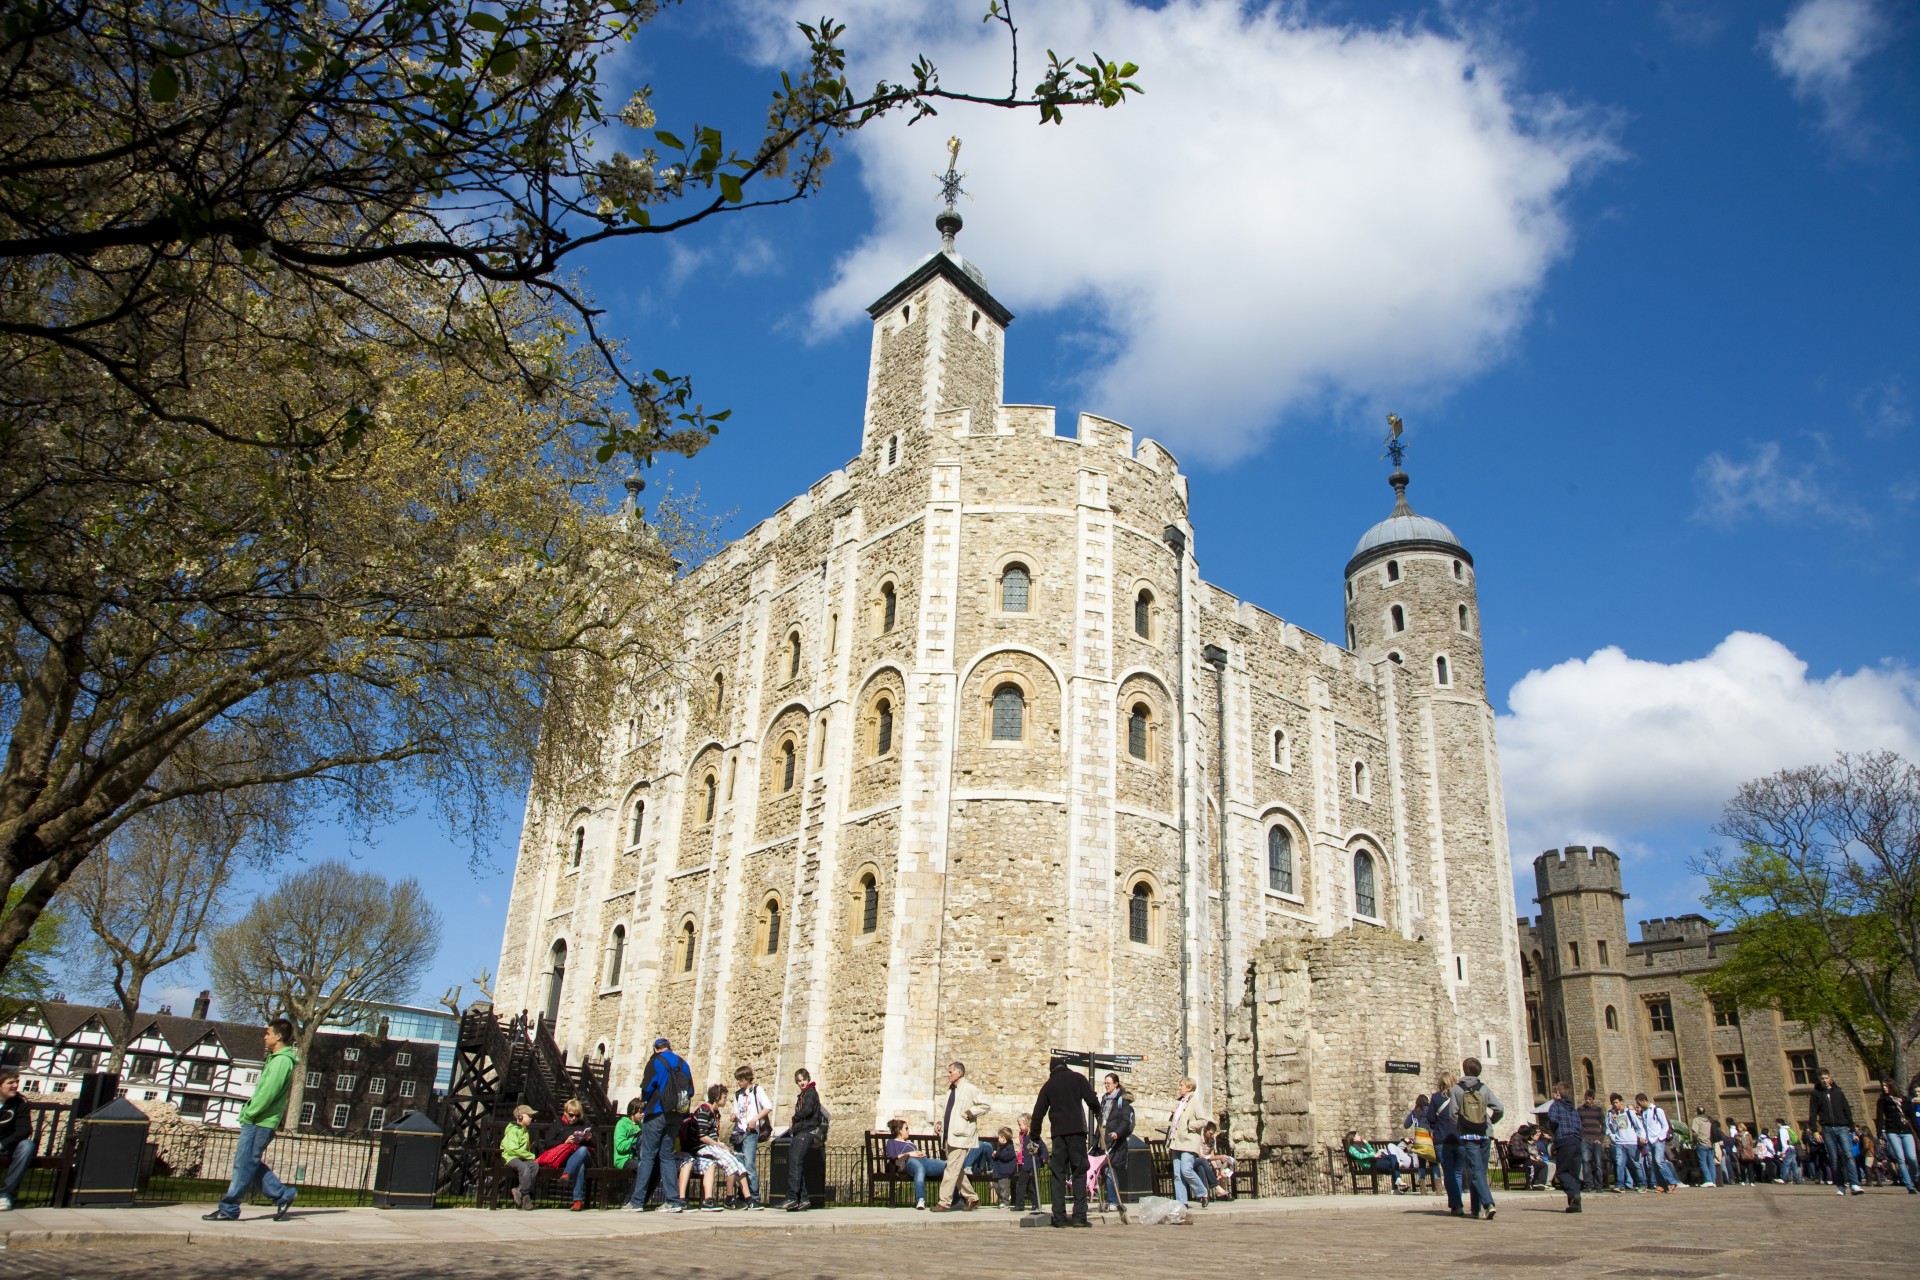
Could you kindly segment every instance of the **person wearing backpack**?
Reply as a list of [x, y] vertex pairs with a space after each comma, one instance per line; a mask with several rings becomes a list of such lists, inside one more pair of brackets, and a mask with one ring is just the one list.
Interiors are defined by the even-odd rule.
[[667, 1212], [680, 1213], [686, 1208], [678, 1190], [678, 1163], [674, 1148], [680, 1125], [694, 1105], [692, 1078], [687, 1062], [673, 1051], [670, 1041], [663, 1036], [656, 1040], [644, 1071], [640, 1102], [643, 1121], [635, 1162], [636, 1172], [634, 1188], [625, 1209], [636, 1212], [644, 1211], [651, 1186], [658, 1180]]
[[1458, 1127], [1461, 1154], [1470, 1193], [1471, 1216], [1478, 1219], [1483, 1210], [1488, 1221], [1495, 1217], [1495, 1203], [1487, 1177], [1491, 1130], [1503, 1116], [1504, 1110], [1493, 1091], [1480, 1078], [1481, 1062], [1476, 1056], [1463, 1059], [1461, 1079], [1451, 1088], [1450, 1098]]

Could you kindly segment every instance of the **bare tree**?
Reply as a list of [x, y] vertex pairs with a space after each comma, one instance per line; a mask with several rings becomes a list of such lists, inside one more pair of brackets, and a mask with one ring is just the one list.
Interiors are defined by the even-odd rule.
[[269, 818], [248, 805], [245, 791], [194, 796], [147, 812], [120, 829], [113, 840], [82, 865], [68, 886], [75, 914], [99, 945], [95, 967], [102, 985], [110, 989], [121, 1016], [108, 1029], [113, 1045], [108, 1071], [119, 1072], [130, 1043], [146, 980], [197, 951], [208, 927], [217, 923], [218, 903], [232, 876], [239, 847]]
[[[304, 1064], [319, 1026], [340, 1012], [360, 1004], [399, 1001], [412, 993], [421, 971], [438, 951], [441, 922], [419, 882], [411, 878], [395, 883], [331, 859], [282, 878], [271, 893], [256, 900], [243, 917], [214, 934], [211, 949], [214, 989], [224, 1011], [251, 1011], [264, 1020], [283, 1015], [294, 1021], [296, 1051]], [[296, 1127], [304, 1088], [305, 1070], [296, 1070], [283, 1125]]]

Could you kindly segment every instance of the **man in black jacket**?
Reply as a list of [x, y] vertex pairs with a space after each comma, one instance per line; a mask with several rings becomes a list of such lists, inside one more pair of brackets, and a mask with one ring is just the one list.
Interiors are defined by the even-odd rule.
[[[1043, 1120], [1051, 1117], [1052, 1227], [1090, 1227], [1087, 1212], [1087, 1140], [1091, 1127], [1088, 1116], [1100, 1112], [1100, 1104], [1089, 1082], [1064, 1061], [1057, 1062], [1038, 1095], [1032, 1115], [1031, 1132], [1039, 1133]], [[1065, 1195], [1069, 1183], [1073, 1189], [1074, 1209], [1071, 1222], [1066, 1218]]]
[[36, 1155], [30, 1102], [20, 1093], [20, 1073], [14, 1069], [0, 1070], [0, 1151], [7, 1155], [9, 1162], [4, 1183], [0, 1185], [0, 1211], [11, 1209], [19, 1188], [31, 1166]]
[[800, 1067], [793, 1076], [798, 1090], [788, 1134], [788, 1198], [784, 1208], [791, 1213], [810, 1209], [810, 1198], [805, 1185], [805, 1163], [812, 1149], [823, 1145], [827, 1118], [808, 1070]]
[[1865, 1194], [1858, 1181], [1851, 1150], [1853, 1118], [1849, 1100], [1835, 1082], [1830, 1070], [1822, 1069], [1819, 1073], [1819, 1082], [1811, 1093], [1809, 1127], [1818, 1127], [1824, 1138], [1832, 1180], [1841, 1196], [1851, 1190], [1854, 1195]]

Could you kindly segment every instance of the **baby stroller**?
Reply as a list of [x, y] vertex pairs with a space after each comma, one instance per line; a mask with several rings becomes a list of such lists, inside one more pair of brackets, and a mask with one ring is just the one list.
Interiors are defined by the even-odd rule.
[[1087, 1197], [1094, 1203], [1103, 1217], [1107, 1212], [1106, 1197], [1103, 1193], [1104, 1187], [1110, 1187], [1120, 1220], [1124, 1226], [1128, 1222], [1126, 1206], [1117, 1178], [1107, 1154], [1103, 1152], [1089, 1154], [1086, 1184]]

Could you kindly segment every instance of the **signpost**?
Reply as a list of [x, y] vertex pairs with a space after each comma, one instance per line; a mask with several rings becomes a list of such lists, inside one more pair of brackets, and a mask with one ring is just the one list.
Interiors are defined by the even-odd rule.
[[1134, 1054], [1106, 1054], [1093, 1051], [1079, 1051], [1054, 1048], [1050, 1050], [1049, 1070], [1063, 1060], [1076, 1066], [1085, 1064], [1089, 1080], [1097, 1083], [1097, 1073], [1102, 1070], [1131, 1073], [1131, 1064], [1143, 1061], [1144, 1055]]
[[1386, 1060], [1385, 1065], [1385, 1073], [1390, 1074], [1419, 1075], [1421, 1071], [1421, 1064], [1413, 1061], [1397, 1060]]

